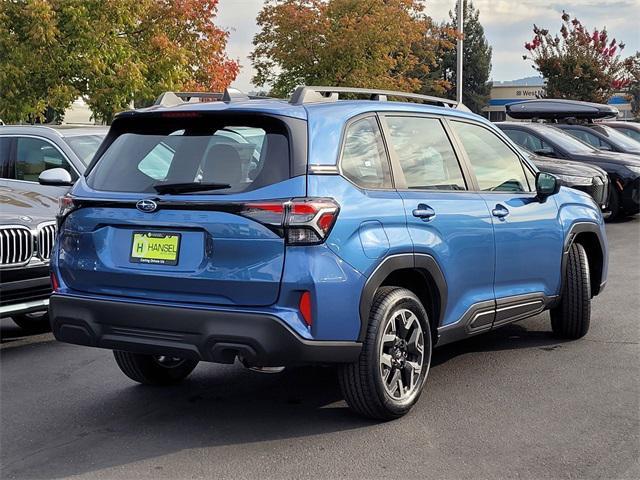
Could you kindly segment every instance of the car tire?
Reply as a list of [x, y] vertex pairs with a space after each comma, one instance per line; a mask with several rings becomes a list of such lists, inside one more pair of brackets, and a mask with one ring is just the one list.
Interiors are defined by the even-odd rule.
[[398, 418], [406, 414], [418, 400], [427, 377], [431, 359], [432, 341], [428, 316], [419, 299], [410, 290], [394, 287], [382, 287], [376, 292], [370, 312], [368, 327], [360, 356], [357, 362], [340, 366], [338, 373], [341, 389], [349, 407], [359, 414], [372, 419], [387, 420]]
[[49, 316], [47, 312], [36, 314], [23, 314], [12, 317], [13, 321], [26, 333], [31, 334], [36, 334], [48, 332], [51, 328], [49, 320]]
[[185, 359], [167, 356], [138, 354], [129, 352], [119, 351], [114, 351], [114, 356], [117, 364], [124, 374], [133, 380], [142, 384], [149, 385], [171, 385], [179, 382], [188, 376], [198, 364], [198, 360]]
[[578, 339], [586, 335], [590, 327], [591, 299], [590, 271], [586, 251], [580, 243], [573, 243], [569, 250], [566, 269], [563, 280], [563, 289], [560, 303], [550, 311], [551, 323], [554, 334], [562, 338], [571, 339]]
[[606, 219], [608, 221], [612, 221], [617, 219], [621, 217], [622, 215], [620, 204], [620, 200], [618, 192], [612, 187], [609, 199], [609, 204], [608, 206], [610, 214]]

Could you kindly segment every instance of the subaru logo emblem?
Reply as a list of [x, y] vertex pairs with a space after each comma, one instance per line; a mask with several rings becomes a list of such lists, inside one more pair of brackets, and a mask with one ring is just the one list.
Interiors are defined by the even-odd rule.
[[145, 200], [141, 200], [136, 203], [136, 208], [142, 212], [149, 213], [153, 212], [157, 209], [157, 205], [155, 201], [147, 199]]

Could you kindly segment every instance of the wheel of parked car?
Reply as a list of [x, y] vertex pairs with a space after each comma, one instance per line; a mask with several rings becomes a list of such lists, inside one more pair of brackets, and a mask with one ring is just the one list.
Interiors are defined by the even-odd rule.
[[619, 195], [616, 190], [612, 188], [609, 199], [609, 206], [610, 214], [607, 220], [610, 221], [619, 218], [620, 214], [620, 202]]
[[571, 339], [577, 339], [583, 337], [588, 331], [590, 324], [590, 308], [591, 298], [590, 273], [587, 255], [583, 246], [575, 242], [571, 247], [568, 256], [567, 267], [564, 275], [562, 297], [559, 305], [552, 309], [550, 313], [553, 333], [561, 337]]
[[115, 360], [123, 373], [133, 380], [140, 383], [150, 385], [168, 385], [178, 383], [189, 375], [197, 365], [198, 361], [194, 360], [162, 355], [147, 355], [121, 351], [114, 351]]
[[356, 412], [368, 417], [378, 419], [394, 419], [406, 414], [419, 398], [430, 366], [432, 343], [427, 313], [418, 298], [410, 290], [393, 287], [382, 287], [375, 295], [369, 318], [369, 324], [360, 358], [357, 362], [342, 366], [339, 371], [340, 384], [347, 403]]
[[27, 333], [33, 334], [36, 333], [43, 333], [51, 330], [49, 321], [49, 317], [47, 313], [29, 313], [27, 314], [23, 314], [12, 317], [13, 321], [23, 330]]

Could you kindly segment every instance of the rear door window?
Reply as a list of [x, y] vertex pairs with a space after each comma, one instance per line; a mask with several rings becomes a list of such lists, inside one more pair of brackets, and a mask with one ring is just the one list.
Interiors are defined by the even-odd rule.
[[181, 121], [156, 122], [146, 131], [124, 131], [112, 142], [88, 175], [88, 185], [98, 190], [129, 192], [155, 192], [154, 186], [160, 183], [211, 183], [221, 186], [211, 193], [222, 194], [244, 192], [276, 183], [290, 178], [290, 160], [289, 137], [286, 127], [275, 119], [256, 117], [249, 123], [226, 121], [219, 119], [201, 120], [197, 122], [187, 120]]
[[572, 135], [581, 140], [599, 149], [611, 150], [611, 145], [601, 139], [597, 136], [589, 132], [579, 129], [566, 129]]
[[62, 168], [68, 171], [75, 180], [77, 175], [65, 157], [58, 148], [48, 141], [42, 139], [30, 137], [18, 137], [17, 140], [15, 170], [15, 178], [18, 180], [37, 182], [40, 174], [45, 170], [56, 168]]

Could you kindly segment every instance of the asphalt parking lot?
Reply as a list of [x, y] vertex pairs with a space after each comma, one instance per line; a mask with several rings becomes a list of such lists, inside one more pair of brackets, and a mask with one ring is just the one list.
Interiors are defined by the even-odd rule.
[[201, 364], [183, 384], [165, 389], [138, 386], [122, 375], [110, 352], [56, 343], [50, 334], [25, 337], [9, 319], [2, 320], [0, 357], [1, 465], [3, 478], [369, 478], [640, 478], [640, 218], [608, 225], [610, 256], [609, 282], [605, 292], [594, 300], [591, 331], [583, 340], [563, 343], [551, 336], [547, 313], [482, 336], [437, 350], [426, 389], [418, 405], [407, 417], [391, 423], [375, 423], [353, 416], [346, 407], [330, 369], [298, 369], [272, 375], [254, 373], [239, 366]]

